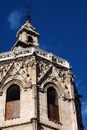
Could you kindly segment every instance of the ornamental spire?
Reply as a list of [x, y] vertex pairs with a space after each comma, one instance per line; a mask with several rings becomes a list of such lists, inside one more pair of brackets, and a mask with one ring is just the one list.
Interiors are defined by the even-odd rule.
[[30, 15], [29, 6], [27, 6], [26, 9], [27, 10], [26, 13], [26, 22], [30, 23]]

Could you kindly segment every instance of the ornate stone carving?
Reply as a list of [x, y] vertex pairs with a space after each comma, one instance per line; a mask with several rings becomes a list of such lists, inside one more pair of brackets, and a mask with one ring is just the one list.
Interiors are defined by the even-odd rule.
[[[44, 84], [44, 81], [46, 81], [48, 83], [53, 83], [57, 85], [58, 85], [58, 86], [61, 90], [67, 99], [68, 98], [70, 97], [70, 91], [68, 87], [68, 80], [70, 80], [69, 76], [67, 75], [69, 75], [69, 71], [62, 68], [62, 70], [60, 67], [56, 67], [53, 65], [51, 65], [51, 70], [50, 67], [49, 67], [48, 67], [50, 71], [50, 74], [49, 72], [47, 76], [44, 74], [46, 74], [45, 70], [46, 72], [45, 64], [46, 63], [40, 62], [43, 63], [41, 67], [41, 63], [40, 65], [41, 69], [40, 68], [40, 73], [38, 73], [42, 75], [38, 76], [40, 77], [40, 76], [45, 77], [45, 80], [44, 79], [43, 77], [43, 80], [40, 80], [41, 78], [38, 80], [40, 81], [39, 84], [40, 84], [39, 88], [40, 88], [42, 92], [44, 88], [40, 86], [44, 86], [41, 84]], [[48, 65], [50, 66], [50, 64]]]
[[36, 61], [35, 56], [31, 56], [33, 57], [28, 57], [30, 58], [25, 61], [27, 66], [28, 67], [32, 67], [36, 66]]
[[53, 70], [53, 72], [56, 78], [60, 80], [61, 80], [61, 82], [66, 84], [67, 83], [70, 81], [70, 71], [66, 69], [67, 70], [63, 69], [54, 67]]
[[31, 79], [30, 75], [28, 71], [28, 67], [26, 63], [27, 62], [19, 61], [21, 62], [16, 62], [14, 65], [14, 67], [11, 73], [10, 72], [10, 76], [18, 77], [16, 76], [21, 75], [23, 79], [27, 81], [27, 83], [30, 79], [31, 81]]
[[19, 78], [20, 75], [24, 81], [25, 79], [25, 82], [30, 82], [31, 80], [31, 74], [30, 73], [32, 72], [29, 72], [29, 67], [32, 67], [36, 65], [35, 58], [33, 55], [32, 58], [30, 57], [23, 59], [19, 59], [15, 61], [11, 61], [13, 62], [9, 64], [9, 63], [2, 65], [4, 64], [0, 65], [0, 83], [3, 84], [4, 82], [8, 82], [6, 80], [9, 76], [10, 81], [11, 79], [15, 79]]
[[38, 79], [38, 83], [45, 75], [46, 77], [46, 75], [52, 66], [51, 64], [42, 60], [40, 60], [41, 61], [38, 61], [37, 71]]
[[0, 83], [4, 77], [5, 79], [5, 77], [7, 73], [10, 69], [12, 67], [13, 63], [9, 63], [11, 64], [5, 64], [0, 66]]

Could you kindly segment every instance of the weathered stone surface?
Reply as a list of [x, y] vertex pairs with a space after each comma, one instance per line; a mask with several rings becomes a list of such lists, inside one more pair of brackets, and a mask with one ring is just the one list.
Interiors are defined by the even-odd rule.
[[[16, 44], [14, 46], [12, 51], [8, 53], [0, 55], [0, 127], [4, 130], [57, 130], [79, 130], [77, 129], [82, 130], [84, 128], [79, 126], [82, 125], [82, 121], [80, 118], [78, 123], [78, 114], [77, 110], [79, 110], [79, 114], [81, 115], [80, 107], [80, 102], [78, 98], [78, 94], [74, 84], [73, 77], [72, 73], [71, 72], [69, 63], [65, 60], [61, 58], [57, 57], [50, 53], [43, 51], [38, 48], [37, 49], [38, 43], [38, 37], [39, 35], [34, 29], [28, 21], [26, 21], [26, 22], [19, 31], [18, 34], [18, 40]], [[20, 114], [18, 118], [14, 118], [12, 119], [6, 120], [5, 116], [6, 106], [6, 97], [8, 88], [12, 86], [14, 83], [20, 87]], [[59, 116], [58, 122], [57, 120], [50, 120], [48, 117], [48, 105], [47, 92], [50, 87], [54, 88], [57, 94], [57, 98], [58, 102], [57, 104], [58, 108]], [[34, 43], [30, 43], [28, 36], [32, 37], [32, 42]]]

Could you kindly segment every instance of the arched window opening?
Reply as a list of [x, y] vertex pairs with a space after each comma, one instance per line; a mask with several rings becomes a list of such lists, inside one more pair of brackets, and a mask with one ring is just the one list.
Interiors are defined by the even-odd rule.
[[29, 43], [33, 43], [33, 38], [30, 36], [28, 36], [28, 41]]
[[5, 116], [6, 120], [9, 119], [15, 118], [19, 117], [20, 111], [20, 87], [18, 85], [14, 84], [12, 85], [7, 89], [6, 96], [6, 112]]
[[53, 87], [49, 87], [47, 90], [47, 95], [48, 109], [48, 117], [50, 120], [58, 122], [59, 120], [59, 114], [58, 101], [58, 96], [56, 91]]

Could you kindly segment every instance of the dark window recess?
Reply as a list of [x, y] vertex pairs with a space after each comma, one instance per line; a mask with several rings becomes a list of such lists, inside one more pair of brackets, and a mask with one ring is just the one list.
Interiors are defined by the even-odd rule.
[[20, 111], [20, 90], [19, 86], [18, 86], [14, 84], [15, 85], [10, 86], [7, 90], [6, 97], [6, 111], [5, 116], [6, 120], [19, 117]]
[[28, 42], [33, 43], [33, 38], [30, 36], [28, 36]]
[[48, 108], [48, 118], [53, 121], [57, 121], [58, 123], [59, 119], [59, 114], [58, 101], [58, 96], [56, 90], [52, 87], [50, 87], [49, 89], [48, 87], [47, 94]]

